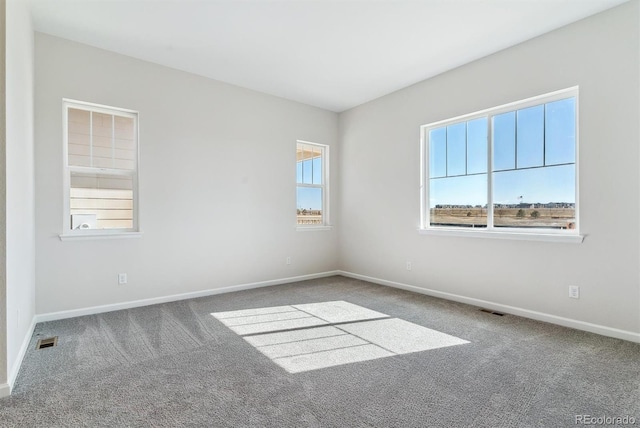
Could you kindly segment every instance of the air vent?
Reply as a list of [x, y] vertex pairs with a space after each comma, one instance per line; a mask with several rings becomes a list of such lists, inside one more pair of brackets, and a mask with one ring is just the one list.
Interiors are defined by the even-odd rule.
[[480, 311], [491, 314], [499, 316], [503, 316], [506, 314], [498, 312], [497, 312], [487, 309], [480, 309]]
[[54, 336], [49, 338], [39, 339], [37, 343], [36, 349], [38, 350], [52, 347], [57, 345], [58, 336]]

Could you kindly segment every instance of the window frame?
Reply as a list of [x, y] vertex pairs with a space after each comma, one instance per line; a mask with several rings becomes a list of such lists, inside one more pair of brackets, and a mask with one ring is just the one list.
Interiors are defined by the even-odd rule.
[[[107, 239], [120, 238], [136, 238], [142, 235], [139, 222], [140, 207], [139, 200], [139, 111], [64, 98], [62, 102], [63, 144], [63, 232], [58, 236], [62, 241], [73, 240]], [[69, 165], [69, 112], [70, 108], [86, 111], [130, 118], [133, 120], [135, 144], [135, 170], [131, 173], [109, 168], [77, 166]], [[132, 180], [133, 202], [133, 228], [86, 229], [71, 229], [70, 189], [71, 183], [71, 175], [73, 171], [80, 172], [113, 175], [122, 175], [131, 176]]]
[[[420, 222], [419, 233], [433, 235], [526, 240], [567, 242], [568, 243], [581, 243], [584, 239], [584, 235], [580, 235], [579, 192], [579, 86], [568, 88], [513, 102], [444, 120], [434, 122], [420, 126]], [[561, 100], [575, 97], [575, 229], [535, 229], [511, 227], [507, 228], [494, 226], [493, 217], [493, 192], [494, 174], [500, 171], [493, 171], [494, 145], [492, 138], [492, 118], [498, 115]], [[487, 118], [487, 228], [475, 228], [448, 226], [431, 226], [430, 221], [429, 192], [430, 188], [429, 165], [429, 131], [435, 129], [460, 123], [468, 122], [480, 118]]]
[[[322, 224], [298, 224], [296, 214], [296, 231], [311, 231], [330, 230], [332, 227], [330, 221], [330, 211], [329, 207], [330, 203], [330, 181], [329, 174], [330, 168], [329, 157], [330, 149], [329, 145], [302, 140], [296, 140], [296, 154], [299, 145], [312, 146], [321, 150], [322, 168], [321, 174], [322, 180], [322, 185], [299, 183], [297, 179], [297, 169], [296, 172], [296, 205], [296, 211], [298, 207], [297, 188], [301, 186], [303, 187], [318, 188], [322, 188]], [[297, 168], [297, 158], [296, 160], [296, 170]]]

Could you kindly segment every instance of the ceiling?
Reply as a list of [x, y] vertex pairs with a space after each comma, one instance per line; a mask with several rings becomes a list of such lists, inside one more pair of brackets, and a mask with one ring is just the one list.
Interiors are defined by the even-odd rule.
[[345, 110], [570, 23], [625, 2], [620, 0], [123, 0], [30, 0], [35, 30], [137, 58], [337, 112]]

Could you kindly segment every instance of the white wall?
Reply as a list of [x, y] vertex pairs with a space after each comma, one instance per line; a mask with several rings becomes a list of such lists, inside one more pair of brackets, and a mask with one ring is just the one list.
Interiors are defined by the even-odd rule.
[[[35, 128], [36, 248], [36, 311], [40, 314], [158, 297], [334, 270], [337, 266], [337, 229], [315, 232], [296, 232], [295, 167], [296, 139], [331, 145], [332, 183], [337, 188], [337, 114], [46, 35], [36, 33], [36, 124]], [[62, 111], [61, 101], [63, 97], [139, 111], [140, 143], [140, 220], [143, 236], [139, 239], [125, 239], [61, 242], [58, 237], [62, 230], [62, 180], [63, 174]], [[117, 273], [128, 273], [128, 286], [117, 285]], [[292, 265], [285, 265], [286, 256], [292, 256]], [[332, 201], [334, 207], [337, 200], [335, 191]], [[337, 222], [337, 212], [331, 218]]]
[[[6, 275], [6, 102], [0, 103], [0, 397], [7, 396], [10, 392], [10, 387], [7, 381], [7, 336]], [[0, 0], [0, 97], [4, 102], [6, 99], [6, 93], [5, 89], [6, 79], [5, 55], [6, 41], [6, 0]]]
[[29, 339], [32, 323], [35, 313], [35, 248], [34, 229], [35, 225], [34, 198], [33, 95], [34, 52], [33, 43], [33, 30], [28, 3], [20, 0], [8, 0], [6, 4], [6, 178], [7, 182], [6, 195], [7, 200], [6, 217], [6, 259], [7, 355], [8, 379], [10, 385], [15, 380], [24, 351], [25, 341]]
[[[418, 287], [496, 303], [636, 333], [640, 332], [639, 147], [639, 2], [633, 1], [355, 108], [339, 115], [341, 193], [339, 201], [342, 222], [340, 240], [341, 270]], [[419, 129], [421, 125], [568, 87], [580, 85], [579, 195], [581, 231], [588, 236], [582, 245], [419, 235]], [[568, 287], [571, 283], [582, 287], [580, 300], [568, 299]], [[413, 261], [413, 271], [405, 270], [405, 261]]]

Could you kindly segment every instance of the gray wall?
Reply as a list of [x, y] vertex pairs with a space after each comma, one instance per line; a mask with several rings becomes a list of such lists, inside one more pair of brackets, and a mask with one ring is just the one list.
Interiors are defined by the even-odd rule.
[[6, 5], [6, 198], [6, 294], [7, 314], [6, 318], [8, 383], [12, 385], [17, 375], [35, 313], [35, 216], [33, 119], [34, 61], [33, 30], [29, 8], [26, 2], [18, 0], [8, 0]]
[[[339, 203], [342, 222], [340, 239], [341, 269], [357, 274], [571, 319], [636, 333], [640, 332], [639, 225], [639, 66], [638, 1], [633, 1], [342, 113], [339, 122], [341, 189]], [[419, 235], [419, 126], [425, 124], [569, 87], [580, 85], [579, 166], [580, 231], [587, 235], [583, 244], [515, 241]], [[580, 285], [582, 297], [578, 300], [568, 298], [568, 285]], [[405, 270], [405, 261], [412, 261], [412, 271]]]
[[[159, 297], [334, 270], [337, 266], [337, 231], [296, 232], [295, 159], [296, 139], [331, 145], [331, 178], [334, 190], [338, 187], [337, 160], [337, 114], [46, 35], [36, 33], [36, 177], [36, 306], [39, 314]], [[61, 101], [64, 97], [139, 111], [141, 238], [61, 242], [58, 236], [62, 231], [62, 191], [63, 159]], [[117, 284], [117, 273], [127, 273], [129, 284], [122, 286]], [[292, 265], [285, 265], [286, 256], [292, 256]], [[336, 206], [337, 199], [334, 191], [331, 205]], [[337, 213], [332, 213], [332, 221], [337, 222]]]

